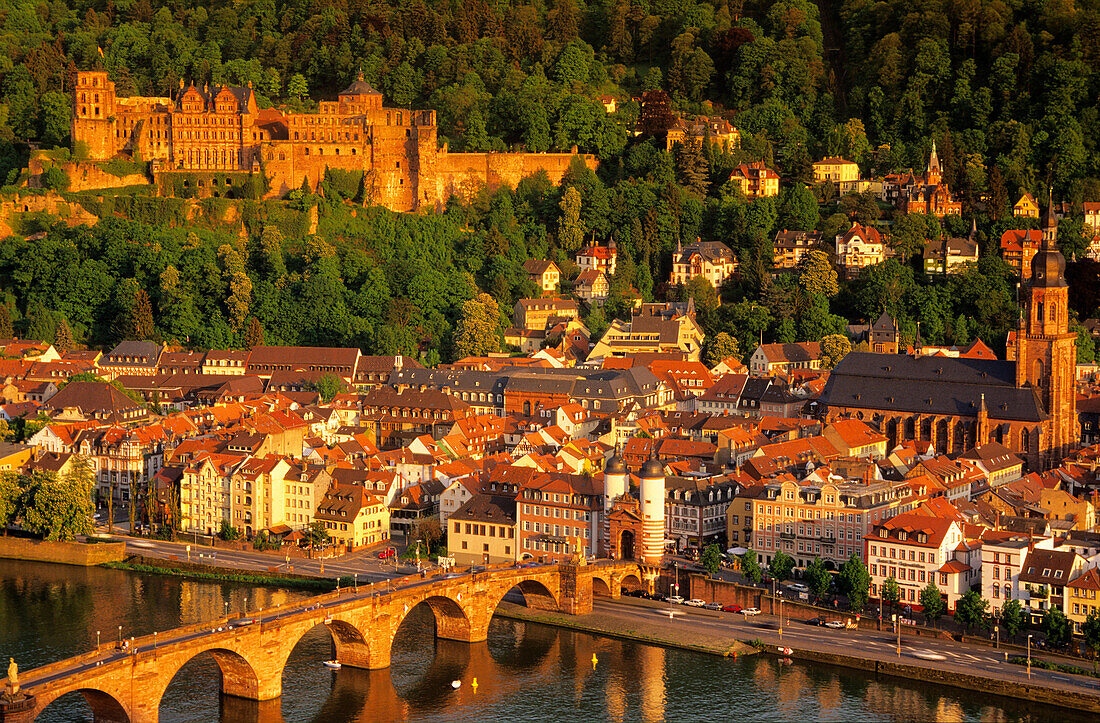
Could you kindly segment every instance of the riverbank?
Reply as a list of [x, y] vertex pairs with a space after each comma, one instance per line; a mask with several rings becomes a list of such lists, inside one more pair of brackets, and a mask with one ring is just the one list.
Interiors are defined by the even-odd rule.
[[937, 685], [943, 685], [976, 692], [1002, 696], [1074, 710], [1100, 714], [1100, 696], [1082, 691], [1069, 691], [1036, 684], [1026, 684], [989, 676], [984, 676], [952, 670], [945, 670], [908, 663], [792, 648], [787, 658], [831, 666], [841, 666], [883, 676], [920, 681]]
[[[1100, 686], [1094, 680], [1066, 675], [1053, 676], [1036, 668], [1030, 679], [1020, 667], [989, 657], [989, 651], [970, 645], [903, 638], [904, 657], [897, 656], [894, 635], [866, 631], [830, 631], [818, 627], [788, 626], [782, 637], [774, 620], [696, 610], [676, 611], [675, 619], [665, 618], [666, 605], [636, 600], [614, 603], [604, 598], [599, 610], [587, 615], [575, 616], [535, 610], [502, 601], [496, 613], [503, 617], [535, 622], [597, 634], [715, 655], [746, 654], [756, 652], [759, 645], [765, 652], [828, 667], [840, 666], [879, 677], [899, 678], [1095, 714], [1100, 714]], [[918, 650], [932, 655], [926, 659], [915, 656]], [[927, 649], [925, 645], [936, 645], [936, 650]], [[791, 651], [781, 655], [780, 648]]]
[[[104, 563], [100, 566], [107, 568], [149, 574], [163, 575], [207, 582], [225, 582], [326, 592], [336, 589], [338, 582], [335, 578], [323, 578], [287, 573], [249, 572], [243, 573], [238, 569], [136, 556], [129, 556], [124, 561]], [[345, 587], [351, 585], [351, 580], [340, 579], [339, 584]]]
[[630, 623], [621, 623], [595, 613], [577, 616], [549, 611], [531, 609], [521, 605], [502, 601], [494, 613], [505, 618], [539, 623], [586, 632], [598, 635], [726, 657], [733, 657], [757, 653], [758, 649], [752, 645], [741, 641], [731, 635], [726, 636], [718, 635], [702, 640], [694, 636], [686, 636], [674, 626], [664, 626], [660, 619], [646, 620], [639, 618]]

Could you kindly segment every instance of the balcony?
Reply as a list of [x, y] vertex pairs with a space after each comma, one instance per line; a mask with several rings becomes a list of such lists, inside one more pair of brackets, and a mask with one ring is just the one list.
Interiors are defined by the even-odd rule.
[[786, 540], [794, 540], [796, 536], [793, 532], [780, 532], [779, 537]]

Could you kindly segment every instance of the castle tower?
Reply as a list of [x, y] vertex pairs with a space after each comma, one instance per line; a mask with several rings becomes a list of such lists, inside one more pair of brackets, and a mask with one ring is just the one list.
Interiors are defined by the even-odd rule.
[[1037, 444], [1033, 441], [1029, 442], [1028, 457], [1044, 469], [1053, 465], [1068, 453], [1076, 438], [1075, 382], [1076, 352], [1076, 335], [1068, 331], [1068, 287], [1064, 277], [1065, 259], [1056, 246], [1057, 221], [1052, 208], [1048, 208], [1043, 228], [1041, 246], [1032, 261], [1032, 273], [1026, 299], [1024, 318], [1016, 336], [1016, 383], [1018, 387], [1030, 386], [1034, 388], [1051, 419], [1049, 435], [1044, 429]]
[[605, 554], [614, 548], [610, 532], [610, 511], [615, 500], [627, 493], [628, 483], [628, 473], [624, 462], [617, 451], [604, 467], [604, 492], [603, 499], [604, 505], [603, 528], [603, 535], [605, 546]]
[[83, 143], [86, 149], [88, 160], [108, 160], [118, 152], [118, 144], [116, 140], [116, 104], [115, 87], [106, 71], [82, 71], [76, 73], [73, 91], [73, 104], [71, 128], [71, 135], [74, 145], [78, 142]]
[[640, 492], [642, 520], [642, 564], [658, 565], [663, 557], [665, 532], [664, 515], [665, 489], [665, 479], [663, 465], [654, 457], [648, 460], [643, 467], [641, 474]]

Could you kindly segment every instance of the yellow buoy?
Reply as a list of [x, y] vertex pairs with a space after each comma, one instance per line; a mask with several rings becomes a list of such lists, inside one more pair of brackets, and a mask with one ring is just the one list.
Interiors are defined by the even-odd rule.
[[476, 693], [478, 686], [477, 678], [476, 677], [472, 679], [471, 686], [472, 687], [475, 693]]

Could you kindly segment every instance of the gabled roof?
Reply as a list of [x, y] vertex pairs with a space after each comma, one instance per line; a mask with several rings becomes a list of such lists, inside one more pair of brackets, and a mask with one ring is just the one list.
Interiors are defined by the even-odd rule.
[[1052, 550], [1036, 548], [1030, 550], [1023, 564], [1019, 577], [1020, 582], [1028, 582], [1058, 585], [1063, 585], [1069, 582], [1074, 567], [1078, 559], [1078, 555], [1074, 551]]
[[760, 345], [758, 348], [769, 363], [794, 362], [807, 362], [820, 359], [821, 355], [820, 342], [799, 342], [795, 343], [776, 343]]

